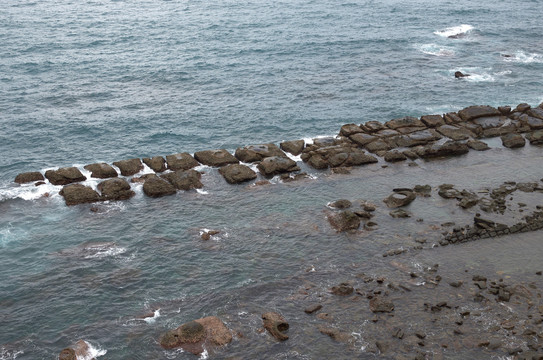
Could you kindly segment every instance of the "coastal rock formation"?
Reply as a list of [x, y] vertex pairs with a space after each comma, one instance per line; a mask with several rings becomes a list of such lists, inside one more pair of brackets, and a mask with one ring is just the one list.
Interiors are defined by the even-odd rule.
[[101, 200], [100, 195], [96, 191], [89, 187], [79, 184], [71, 184], [63, 187], [59, 194], [64, 197], [66, 205], [75, 205], [79, 204], [96, 202]]
[[162, 156], [155, 156], [151, 158], [144, 158], [143, 157], [142, 162], [155, 172], [158, 173], [162, 172], [166, 170], [166, 162]]
[[445, 144], [440, 144], [426, 145], [415, 150], [418, 156], [424, 159], [436, 157], [441, 157], [456, 156], [465, 154], [469, 152], [469, 149], [467, 145], [463, 143], [457, 142], [451, 140], [444, 143]]
[[488, 150], [491, 148], [485, 142], [477, 140], [472, 140], [474, 139], [466, 141], [466, 144], [468, 147], [477, 151], [483, 151]]
[[289, 329], [289, 325], [284, 318], [280, 314], [273, 312], [267, 312], [262, 315], [263, 323], [265, 329], [275, 338], [280, 341], [286, 341], [289, 337], [284, 333]]
[[383, 312], [388, 313], [394, 311], [394, 304], [389, 300], [382, 297], [375, 297], [370, 300], [369, 305], [371, 311], [375, 313], [379, 312]]
[[60, 352], [58, 360], [71, 360], [86, 359], [90, 358], [90, 348], [88, 344], [84, 340], [80, 340], [72, 346], [64, 349]]
[[305, 148], [302, 154], [302, 160], [315, 169], [325, 169], [329, 167], [341, 167], [358, 166], [366, 164], [375, 163], [378, 161], [375, 157], [367, 154], [361, 149], [354, 145], [347, 143], [336, 144], [336, 145], [320, 147], [316, 145], [312, 145]]
[[421, 121], [428, 127], [433, 128], [438, 127], [445, 124], [445, 122], [442, 115], [425, 115], [421, 117]]
[[186, 191], [194, 189], [199, 189], [203, 187], [203, 185], [200, 180], [201, 178], [201, 173], [195, 170], [180, 170], [173, 172], [161, 175], [161, 179], [162, 178], [166, 180], [177, 189]]
[[387, 207], [392, 208], [396, 208], [405, 206], [409, 204], [415, 200], [416, 196], [414, 192], [410, 189], [399, 189], [393, 191], [395, 192], [383, 200], [387, 206]]
[[46, 171], [45, 176], [50, 182], [51, 184], [56, 185], [65, 185], [86, 180], [86, 177], [82, 174], [78, 168], [74, 167], [64, 167], [66, 168], [61, 168], [57, 170], [50, 170]]
[[257, 175], [252, 169], [245, 165], [237, 164], [232, 164], [221, 167], [218, 172], [223, 176], [228, 183], [232, 184], [236, 184], [256, 179]]
[[364, 131], [361, 127], [355, 124], [346, 124], [342, 126], [340, 130], [340, 135], [347, 137], [359, 133], [363, 133]]
[[91, 177], [94, 178], [98, 178], [102, 179], [115, 177], [119, 176], [117, 172], [113, 167], [106, 163], [93, 163], [95, 164], [91, 164], [84, 166], [84, 170], [85, 169], [91, 172]]
[[474, 136], [476, 135], [469, 130], [463, 127], [459, 127], [454, 125], [442, 125], [436, 129], [439, 133], [455, 141], [463, 140], [476, 137]]
[[296, 156], [301, 154], [303, 150], [305, 145], [305, 141], [303, 140], [294, 140], [292, 141], [287, 141], [280, 143], [280, 148], [284, 151], [291, 153], [291, 154]]
[[165, 180], [153, 174], [152, 176], [147, 177], [143, 185], [143, 190], [146, 195], [150, 197], [158, 197], [175, 194], [177, 189], [171, 184]]
[[284, 157], [272, 156], [274, 157], [268, 157], [261, 161], [257, 166], [258, 170], [266, 177], [272, 177], [279, 174], [296, 171], [298, 171], [301, 169], [297, 166], [296, 162], [288, 158]]
[[188, 152], [182, 152], [184, 153], [179, 153], [171, 155], [166, 156], [166, 161], [168, 169], [173, 171], [184, 170], [188, 170], [193, 168], [199, 165], [198, 161], [196, 161]]
[[184, 324], [175, 329], [162, 334], [159, 340], [161, 346], [166, 349], [180, 348], [195, 355], [199, 355], [209, 346], [222, 346], [232, 342], [232, 336], [230, 332], [223, 322], [217, 317], [211, 316], [191, 321]]
[[230, 164], [236, 164], [240, 162], [231, 154], [227, 150], [223, 149], [217, 150], [208, 150], [196, 152], [193, 157], [199, 162], [205, 165], [216, 167], [224, 166]]
[[508, 148], [515, 148], [524, 147], [526, 142], [524, 138], [519, 134], [508, 134], [501, 137], [502, 142], [503, 146], [504, 146]]
[[14, 181], [15, 183], [19, 183], [20, 184], [38, 181], [42, 181], [44, 180], [44, 176], [39, 172], [28, 172], [24, 173], [21, 173], [17, 175]]
[[463, 109], [458, 112], [458, 116], [465, 121], [470, 121], [480, 117], [491, 116], [497, 116], [501, 115], [498, 109], [490, 106], [480, 105], [476, 105], [474, 106], [470, 106]]
[[468, 77], [471, 75], [469, 74], [465, 74], [460, 71], [456, 71], [454, 75], [455, 75], [455, 78], [461, 78]]
[[235, 157], [241, 161], [246, 163], [250, 163], [260, 161], [268, 157], [286, 157], [286, 154], [276, 145], [272, 143], [267, 144], [251, 145], [239, 148], [235, 151]]
[[126, 176], [131, 176], [143, 170], [143, 165], [140, 160], [139, 158], [132, 158], [134, 159], [120, 160], [122, 161], [113, 162], [113, 165], [117, 166], [120, 170], [121, 171], [121, 175]]
[[350, 230], [355, 230], [359, 228], [361, 220], [359, 216], [352, 212], [348, 210], [335, 214], [329, 214], [328, 219], [332, 227], [338, 231], [338, 232], [342, 232]]
[[533, 145], [539, 145], [543, 144], [543, 131], [541, 130], [537, 131], [535, 131], [526, 135], [526, 139]]
[[406, 155], [396, 150], [392, 150], [385, 153], [384, 157], [385, 161], [390, 162], [396, 162], [403, 161], [407, 159]]
[[135, 192], [131, 190], [130, 184], [124, 179], [120, 178], [115, 178], [113, 179], [106, 180], [98, 184], [97, 188], [101, 193], [103, 200], [126, 200], [134, 196]]

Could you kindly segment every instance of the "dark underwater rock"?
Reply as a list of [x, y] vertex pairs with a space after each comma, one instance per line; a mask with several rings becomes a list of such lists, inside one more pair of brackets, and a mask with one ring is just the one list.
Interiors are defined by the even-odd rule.
[[84, 166], [84, 170], [85, 169], [91, 172], [91, 177], [94, 178], [98, 178], [102, 179], [115, 177], [119, 176], [117, 172], [113, 167], [106, 163], [93, 163], [95, 164], [91, 164]]
[[361, 222], [360, 218], [354, 213], [350, 211], [346, 210], [337, 214], [330, 214], [328, 217], [329, 222], [333, 228], [340, 232], [343, 232], [349, 230], [355, 230], [359, 228]]
[[262, 315], [264, 328], [275, 338], [280, 341], [286, 341], [289, 337], [284, 333], [289, 329], [289, 325], [284, 318], [284, 317], [277, 313], [273, 312], [268, 312]]
[[57, 170], [50, 170], [46, 171], [45, 176], [50, 182], [51, 184], [56, 185], [65, 185], [86, 180], [86, 177], [82, 174], [78, 168], [74, 167], [64, 167], [66, 168], [61, 168]]
[[387, 207], [392, 208], [402, 207], [407, 205], [414, 201], [416, 197], [415, 193], [413, 191], [405, 189], [405, 190], [396, 191], [383, 200], [387, 206]]

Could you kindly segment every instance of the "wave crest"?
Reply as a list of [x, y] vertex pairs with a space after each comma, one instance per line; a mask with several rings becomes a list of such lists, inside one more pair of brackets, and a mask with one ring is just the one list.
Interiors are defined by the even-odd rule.
[[475, 28], [471, 25], [466, 24], [462, 24], [457, 26], [447, 28], [442, 30], [438, 30], [433, 33], [435, 34], [442, 37], [451, 38], [460, 38], [465, 36]]

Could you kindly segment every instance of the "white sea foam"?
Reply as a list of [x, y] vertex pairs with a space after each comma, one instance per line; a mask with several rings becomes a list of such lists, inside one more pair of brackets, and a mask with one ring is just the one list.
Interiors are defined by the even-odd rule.
[[435, 31], [434, 34], [435, 34], [442, 37], [451, 38], [457, 38], [462, 37], [466, 35], [474, 29], [475, 28], [471, 25], [466, 24], [462, 24], [457, 26], [447, 28], [442, 30]]
[[18, 355], [24, 354], [24, 352], [20, 350], [9, 350], [3, 347], [1, 347], [0, 350], [0, 360], [11, 360], [16, 359]]
[[426, 44], [416, 45], [416, 48], [423, 53], [428, 55], [439, 56], [439, 57], [454, 56], [455, 52], [452, 48], [432, 43], [428, 44]]
[[146, 317], [142, 319], [149, 324], [151, 324], [155, 322], [158, 317], [160, 317], [160, 309], [156, 309], [158, 310], [155, 310], [152, 317]]
[[505, 56], [503, 57], [504, 61], [509, 62], [515, 62], [527, 64], [532, 63], [543, 63], [543, 55], [538, 53], [526, 53], [522, 51], [517, 51], [514, 55], [510, 56]]
[[86, 341], [85, 342], [88, 347], [88, 351], [85, 356], [79, 356], [78, 355], [77, 360], [90, 360], [104, 355], [108, 352], [106, 351], [108, 350], [102, 349], [98, 346], [99, 347], [95, 347], [90, 343]]
[[204, 195], [208, 195], [209, 193], [209, 192], [202, 189], [196, 189], [197, 193]]
[[207, 350], [205, 348], [204, 350], [201, 354], [199, 358], [199, 359], [204, 360], [204, 359], [208, 359], [209, 355]]
[[127, 250], [126, 248], [118, 246], [113, 243], [97, 243], [95, 244], [89, 244], [84, 246], [84, 252], [87, 253], [84, 257], [86, 259], [92, 259], [99, 258], [97, 259], [108, 257], [116, 256], [126, 252]]

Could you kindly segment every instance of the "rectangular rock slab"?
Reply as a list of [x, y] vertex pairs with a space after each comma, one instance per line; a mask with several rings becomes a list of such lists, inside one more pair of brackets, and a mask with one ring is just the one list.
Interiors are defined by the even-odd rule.
[[132, 158], [134, 159], [130, 159], [118, 161], [113, 163], [113, 165], [117, 166], [120, 170], [121, 171], [121, 175], [126, 176], [130, 176], [135, 174], [143, 170], [143, 165], [140, 160], [139, 158]]
[[231, 154], [227, 150], [223, 149], [219, 149], [217, 150], [208, 150], [196, 152], [194, 155], [194, 158], [201, 163], [205, 165], [216, 167], [224, 166], [230, 164], [236, 164], [240, 162]]
[[295, 161], [288, 158], [278, 157], [268, 157], [263, 160], [257, 165], [258, 169], [264, 176], [269, 177], [283, 173], [291, 172], [300, 170]]
[[288, 152], [295, 156], [297, 156], [301, 154], [303, 150], [305, 145], [305, 141], [303, 140], [292, 140], [294, 141], [289, 141], [281, 142], [280, 144], [280, 148], [284, 151]]
[[530, 127], [530, 129], [535, 130], [543, 129], [543, 120], [538, 118], [529, 116], [529, 115], [524, 114], [520, 116], [520, 121]]
[[386, 128], [383, 124], [377, 121], [369, 121], [361, 125], [361, 128], [367, 132], [369, 133], [373, 133], [384, 129]]
[[340, 135], [347, 137], [348, 137], [354, 134], [364, 132], [364, 130], [359, 126], [355, 124], [346, 124], [342, 126], [340, 130]]
[[498, 109], [487, 105], [473, 105], [475, 106], [470, 106], [459, 111], [458, 114], [462, 120], [466, 121], [470, 121], [480, 117], [497, 116], [501, 115]]
[[443, 116], [439, 115], [425, 115], [421, 117], [421, 121], [428, 127], [437, 127], [445, 124], [445, 122]]
[[464, 140], [475, 137], [475, 134], [473, 133], [469, 130], [465, 128], [452, 125], [443, 125], [435, 129], [442, 135], [452, 139], [456, 141], [460, 140]]
[[91, 177], [94, 178], [100, 178], [100, 179], [116, 177], [119, 176], [117, 172], [113, 167], [106, 163], [93, 163], [95, 164], [91, 164], [84, 166], [84, 170], [85, 169], [91, 172]]
[[536, 108], [533, 108], [528, 111], [527, 114], [532, 117], [538, 118], [542, 120], [543, 120], [543, 109], [540, 107]]
[[223, 176], [228, 183], [232, 184], [236, 184], [256, 179], [257, 175], [252, 169], [245, 165], [241, 164], [232, 164], [221, 167], [218, 172]]
[[272, 143], [267, 144], [249, 145], [244, 147], [238, 148], [235, 152], [235, 157], [239, 160], [246, 163], [250, 163], [260, 161], [267, 157], [277, 156], [282, 157], [286, 157], [286, 154], [276, 145]]
[[395, 138], [395, 141], [398, 147], [411, 147], [419, 145], [424, 145], [438, 140], [442, 138], [435, 130], [431, 129], [427, 129], [409, 134], [410, 135], [405, 135]]
[[184, 153], [179, 153], [166, 156], [166, 161], [168, 168], [173, 171], [184, 170], [188, 170], [200, 165], [188, 152], [182, 152]]
[[86, 177], [82, 174], [78, 168], [74, 167], [64, 167], [66, 168], [61, 168], [57, 170], [49, 170], [45, 172], [45, 177], [49, 180], [51, 184], [56, 185], [65, 185], [86, 180]]
[[371, 135], [363, 133], [356, 133], [358, 134], [351, 135], [349, 138], [355, 143], [360, 146], [363, 146], [378, 139], [378, 137]]
[[444, 114], [443, 118], [444, 118], [446, 124], [455, 124], [463, 122], [463, 120], [459, 117], [457, 113], [453, 112], [445, 114]]
[[503, 116], [490, 116], [488, 117], [484, 117], [478, 118], [472, 121], [472, 123], [473, 123], [480, 126], [484, 130], [491, 128], [501, 127], [507, 121], [507, 117]]
[[39, 172], [27, 172], [25, 173], [21, 173], [17, 175], [14, 181], [16, 183], [22, 184], [37, 181], [42, 181], [45, 179], [43, 175]]
[[164, 158], [160, 156], [155, 156], [151, 158], [144, 158], [143, 157], [142, 162], [155, 172], [158, 173], [165, 171], [167, 168], [166, 166], [166, 162]]
[[424, 123], [420, 120], [419, 119], [414, 117], [407, 116], [405, 117], [391, 120], [385, 123], [386, 126], [392, 129], [396, 130], [400, 128], [407, 127], [425, 127]]

